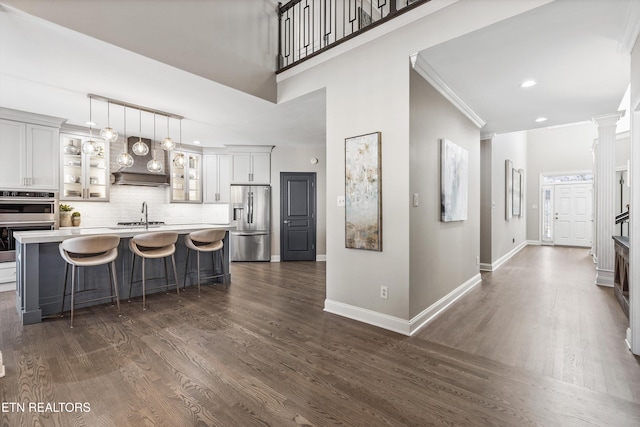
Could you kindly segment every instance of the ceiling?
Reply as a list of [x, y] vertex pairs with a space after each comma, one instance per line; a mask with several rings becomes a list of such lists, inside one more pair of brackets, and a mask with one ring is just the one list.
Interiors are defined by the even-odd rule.
[[[186, 144], [197, 140], [210, 147], [232, 144], [264, 144], [280, 146], [306, 144], [325, 145], [325, 92], [318, 91], [287, 103], [278, 104], [219, 83], [192, 70], [211, 68], [211, 59], [202, 54], [203, 64], [193, 64], [191, 72], [180, 69], [178, 61], [170, 65], [0, 4], [0, 106], [66, 118], [70, 124], [82, 125], [89, 120], [88, 92], [183, 116], [182, 139]], [[557, 0], [522, 14], [422, 51], [418, 54], [440, 77], [486, 124], [482, 130], [486, 133], [501, 133], [590, 120], [592, 116], [617, 110], [629, 82], [629, 53], [619, 49], [628, 25], [629, 5], [640, 0]], [[101, 128], [107, 121], [107, 104], [94, 101], [92, 118]], [[124, 111], [119, 107], [111, 107], [110, 124], [122, 133]], [[138, 111], [127, 112], [127, 134], [138, 134]], [[154, 117], [145, 114], [142, 119], [142, 136], [152, 137]], [[539, 85], [525, 90], [518, 85], [525, 79], [535, 79]], [[167, 127], [166, 118], [158, 117], [155, 130], [162, 134]], [[179, 57], [180, 51], [171, 51], [185, 35], [175, 32], [172, 36], [178, 39], [167, 51]], [[179, 131], [178, 123], [170, 122], [170, 134], [175, 139]], [[548, 122], [538, 124], [533, 120], [541, 116], [548, 117]], [[190, 62], [197, 61], [197, 57], [189, 56]]]
[[[639, 0], [557, 0], [527, 12], [419, 52], [419, 60], [427, 63], [450, 89], [457, 94], [485, 123], [483, 133], [502, 133], [592, 120], [593, 116], [617, 111], [629, 84], [630, 64], [630, 52], [621, 52], [621, 45], [628, 20], [635, 16], [629, 13], [631, 3]], [[526, 90], [519, 85], [527, 79], [537, 80], [537, 85]], [[535, 118], [546, 117], [548, 121], [536, 123]]]

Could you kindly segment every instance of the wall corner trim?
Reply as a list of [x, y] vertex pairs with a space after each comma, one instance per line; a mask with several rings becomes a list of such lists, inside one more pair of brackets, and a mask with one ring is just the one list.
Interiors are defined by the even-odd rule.
[[435, 303], [428, 307], [409, 321], [410, 331], [410, 335], [412, 335], [431, 321], [438, 315], [445, 310], [469, 291], [478, 284], [482, 282], [482, 279], [480, 273], [478, 273], [439, 300]]
[[482, 128], [486, 123], [469, 105], [452, 90], [441, 76], [418, 54], [413, 65], [414, 70], [436, 89], [436, 90], [450, 102], [479, 128]]
[[411, 336], [441, 313], [475, 286], [482, 281], [480, 273], [478, 273], [410, 320], [407, 320], [355, 306], [327, 299], [325, 301], [324, 311], [330, 313], [338, 315], [385, 329], [407, 336]]
[[409, 336], [410, 330], [409, 321], [393, 316], [367, 309], [327, 299], [326, 298], [325, 303], [324, 311], [335, 314], [368, 324], [392, 331], [401, 334]]
[[540, 241], [531, 241], [528, 240], [524, 241], [507, 253], [494, 262], [492, 263], [480, 263], [480, 271], [487, 271], [491, 272], [496, 270], [503, 264], [515, 255], [521, 250], [528, 245], [540, 245]]

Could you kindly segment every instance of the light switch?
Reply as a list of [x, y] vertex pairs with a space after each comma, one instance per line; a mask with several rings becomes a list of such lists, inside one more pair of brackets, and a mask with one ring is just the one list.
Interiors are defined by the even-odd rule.
[[413, 193], [413, 205], [414, 207], [418, 207], [419, 205], [419, 194], [417, 193]]
[[345, 196], [338, 196], [337, 199], [337, 206], [340, 207], [344, 207], [345, 205]]

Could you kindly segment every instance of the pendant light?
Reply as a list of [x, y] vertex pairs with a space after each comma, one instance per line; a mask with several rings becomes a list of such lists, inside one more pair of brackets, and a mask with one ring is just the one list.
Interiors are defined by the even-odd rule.
[[171, 151], [175, 148], [175, 144], [173, 140], [170, 138], [169, 133], [169, 116], [165, 116], [167, 117], [167, 137], [163, 140], [161, 144], [163, 149], [166, 151]]
[[[162, 165], [155, 157], [155, 147], [153, 147], [153, 158], [147, 164], [147, 169], [151, 172], [157, 173], [162, 172]], [[156, 137], [156, 115], [154, 111], [154, 126], [153, 139], [151, 142], [152, 146], [154, 144]]]
[[128, 145], [126, 133], [126, 104], [124, 107], [124, 148], [123, 152], [118, 155], [117, 160], [117, 164], [122, 167], [130, 167], [134, 164], [134, 160], [132, 156], [128, 152]]
[[179, 151], [174, 158], [173, 161], [174, 166], [179, 167], [184, 167], [185, 161], [184, 153], [182, 151], [182, 129], [181, 125], [182, 121], [180, 118], [180, 138], [179, 142], [180, 146], [180, 150]]
[[136, 155], [141, 156], [145, 156], [147, 155], [149, 151], [149, 147], [143, 142], [141, 137], [142, 133], [141, 128], [141, 109], [139, 109], [139, 121], [140, 125], [139, 132], [139, 141], [134, 144], [132, 148], [132, 150]]
[[94, 141], [92, 133], [92, 125], [94, 124], [92, 120], [92, 98], [90, 97], [90, 106], [89, 129], [89, 139], [83, 142], [81, 148], [83, 153], [90, 155], [95, 155], [99, 150], [98, 144]]
[[103, 128], [100, 133], [100, 136], [108, 142], [111, 143], [116, 141], [118, 137], [118, 135], [117, 131], [110, 127], [110, 101], [106, 101], [108, 102], [108, 118], [107, 127]]

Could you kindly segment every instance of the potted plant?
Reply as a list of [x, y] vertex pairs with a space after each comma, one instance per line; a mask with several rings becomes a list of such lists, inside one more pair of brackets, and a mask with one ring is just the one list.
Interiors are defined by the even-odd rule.
[[75, 226], [79, 226], [81, 221], [81, 216], [80, 212], [76, 211], [71, 214], [72, 225]]
[[64, 204], [60, 204], [60, 214], [59, 212], [60, 220], [60, 227], [70, 227], [72, 224], [71, 217], [71, 213], [73, 209], [73, 207], [69, 205]]

